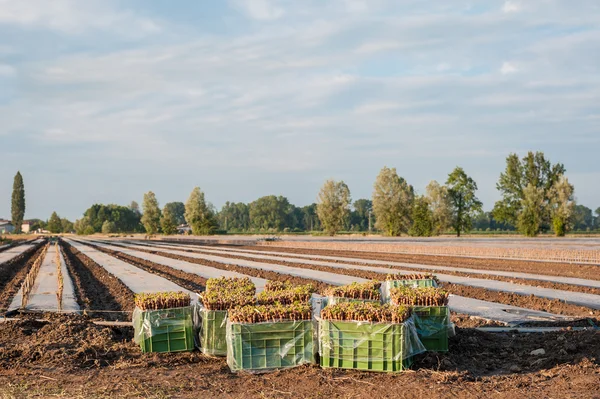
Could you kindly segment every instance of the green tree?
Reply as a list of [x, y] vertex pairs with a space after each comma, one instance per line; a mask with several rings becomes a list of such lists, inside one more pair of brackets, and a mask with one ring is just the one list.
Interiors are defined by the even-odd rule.
[[565, 236], [566, 232], [570, 230], [571, 220], [575, 205], [573, 196], [574, 192], [574, 187], [571, 185], [566, 177], [562, 176], [559, 181], [556, 182], [550, 191], [550, 200], [551, 214], [554, 232], [557, 236], [561, 237]]
[[160, 226], [160, 221], [161, 213], [158, 202], [154, 193], [151, 191], [145, 194], [144, 193], [143, 204], [143, 213], [141, 221], [145, 229], [147, 234], [151, 236], [158, 233]]
[[356, 230], [361, 231], [368, 231], [369, 227], [369, 218], [372, 211], [372, 201], [368, 199], [359, 199], [353, 202], [353, 207], [354, 209], [351, 213], [350, 223]]
[[61, 219], [62, 231], [64, 233], [69, 233], [73, 231], [74, 230], [74, 226], [72, 222], [65, 218], [63, 218]]
[[596, 215], [594, 225], [595, 229], [600, 229], [600, 207], [596, 209], [595, 212]]
[[420, 196], [415, 198], [412, 211], [412, 218], [413, 222], [409, 232], [410, 236], [424, 237], [428, 237], [432, 236], [434, 231], [433, 216], [428, 199], [424, 196]]
[[204, 194], [199, 187], [195, 187], [190, 195], [185, 205], [185, 219], [190, 226], [194, 235], [207, 235], [214, 234], [217, 228], [217, 222], [213, 211], [210, 206], [206, 203]]
[[592, 209], [589, 208], [583, 205], [577, 205], [574, 206], [572, 221], [573, 229], [577, 231], [585, 231], [588, 229], [592, 230], [594, 227], [594, 218]]
[[85, 216], [81, 219], [79, 219], [74, 223], [74, 227], [76, 234], [81, 235], [89, 234], [85, 232], [89, 230], [90, 227], [94, 231], [90, 234], [93, 234], [95, 231], [93, 227], [90, 222], [89, 216]]
[[395, 168], [391, 168], [384, 167], [377, 177], [375, 182], [372, 202], [375, 219], [375, 227], [389, 236], [398, 236], [402, 233], [408, 232], [411, 222], [412, 205], [414, 198], [414, 192], [413, 187], [406, 182], [403, 178], [398, 176]]
[[300, 208], [301, 215], [299, 219], [300, 228], [305, 231], [317, 231], [321, 230], [321, 225], [316, 211], [317, 209], [317, 203], [313, 203]]
[[[496, 202], [493, 212], [495, 219], [501, 222], [506, 222], [516, 227], [519, 215], [521, 211], [524, 197], [524, 190], [529, 184], [544, 191], [545, 203], [547, 205], [549, 201], [548, 193], [552, 187], [566, 171], [564, 165], [560, 164], [556, 164], [552, 165], [550, 161], [546, 159], [542, 152], [529, 152], [521, 161], [517, 154], [510, 154], [506, 160], [506, 167], [505, 172], [501, 174], [496, 188], [501, 192], [502, 200]], [[550, 227], [550, 215], [546, 206], [546, 212], [542, 214], [542, 221], [540, 224], [540, 230], [546, 229]]]
[[249, 211], [250, 223], [253, 228], [265, 231], [282, 231], [287, 227], [293, 226], [294, 220], [294, 213], [293, 205], [291, 205], [286, 197], [281, 196], [269, 195], [260, 198], [249, 204]]
[[15, 233], [21, 233], [21, 227], [23, 223], [26, 208], [25, 197], [25, 191], [23, 179], [19, 170], [14, 178], [12, 196], [11, 209], [12, 223], [15, 229]]
[[520, 209], [517, 221], [517, 225], [520, 233], [528, 237], [533, 237], [538, 235], [542, 221], [543, 215], [545, 212], [545, 196], [543, 188], [530, 184], [523, 190], [523, 198], [521, 201]]
[[317, 206], [316, 211], [324, 231], [333, 236], [339, 231], [343, 230], [349, 216], [351, 200], [350, 191], [347, 185], [342, 181], [338, 182], [330, 179], [325, 182], [318, 195]]
[[111, 221], [107, 220], [103, 223], [102, 228], [102, 234], [113, 234], [117, 232], [117, 229], [115, 223]]
[[62, 232], [62, 225], [61, 220], [57, 213], [53, 212], [48, 222], [47, 228], [49, 232], [54, 233], [52, 234], [57, 234]]
[[94, 228], [90, 225], [89, 225], [87, 226], [86, 226], [83, 232], [83, 235], [91, 235], [95, 234], [95, 232]]
[[175, 222], [177, 226], [187, 223], [185, 221], [185, 204], [181, 202], [172, 202], [165, 204], [165, 205], [163, 209], [164, 210], [168, 209], [175, 219]]
[[477, 213], [482, 211], [482, 204], [476, 196], [477, 186], [476, 182], [464, 172], [463, 168], [456, 167], [453, 172], [449, 174], [446, 184], [448, 188], [448, 193], [450, 201], [452, 216], [452, 226], [456, 232], [458, 237], [465, 231], [470, 231], [472, 224], [472, 219]]
[[111, 204], [107, 205], [101, 204], [95, 204], [85, 211], [84, 216], [88, 218], [89, 224], [94, 228], [95, 232], [101, 232], [103, 223], [108, 220], [114, 222], [118, 232], [141, 232], [145, 231], [143, 226], [141, 224], [141, 214], [138, 208], [134, 207], [128, 207]]
[[447, 187], [439, 184], [436, 180], [430, 182], [426, 188], [426, 197], [432, 212], [432, 216], [434, 228], [433, 233], [435, 235], [439, 235], [445, 233], [451, 226], [452, 214], [450, 204], [450, 200]]
[[226, 202], [217, 216], [220, 228], [226, 231], [236, 231], [240, 232], [247, 231], [250, 227], [250, 216], [249, 205], [242, 203], [238, 203]]
[[161, 222], [161, 226], [163, 234], [168, 235], [172, 235], [177, 233], [177, 228], [179, 224], [176, 216], [173, 212], [173, 207], [169, 207], [165, 206], [162, 213]]

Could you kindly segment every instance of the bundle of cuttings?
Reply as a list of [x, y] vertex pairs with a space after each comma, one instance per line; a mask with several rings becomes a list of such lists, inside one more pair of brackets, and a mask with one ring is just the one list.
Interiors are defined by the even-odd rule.
[[355, 282], [349, 285], [330, 288], [327, 292], [327, 296], [346, 298], [368, 300], [381, 300], [381, 293], [380, 291], [381, 283], [376, 281], [370, 281], [363, 283], [357, 283]]
[[417, 273], [415, 274], [389, 274], [385, 277], [387, 281], [400, 280], [434, 280], [439, 286], [440, 282], [437, 277], [432, 274], [426, 274], [428, 273], [422, 274]]
[[207, 310], [227, 310], [235, 307], [239, 307], [254, 304], [255, 300], [254, 296], [256, 292], [255, 284], [248, 278], [227, 278], [223, 277], [221, 278], [211, 279], [207, 280], [206, 290], [201, 296], [202, 303]]
[[134, 300], [136, 307], [142, 310], [157, 310], [177, 308], [190, 306], [191, 299], [189, 294], [182, 292], [160, 292], [156, 293], [145, 293], [135, 294]]
[[229, 320], [234, 323], [251, 323], [274, 322], [293, 321], [312, 320], [311, 306], [307, 303], [294, 302], [296, 303], [284, 305], [279, 303], [271, 305], [245, 306], [229, 310]]
[[[259, 293], [257, 297], [259, 305], [266, 305], [278, 303], [284, 305], [296, 302], [307, 302], [311, 300], [312, 295], [316, 290], [312, 284], [294, 286], [290, 284], [277, 282], [268, 281], [263, 292]], [[277, 284], [271, 284], [273, 283], [279, 283]]]
[[344, 321], [371, 322], [394, 323], [402, 323], [410, 317], [411, 311], [409, 307], [386, 304], [351, 302], [344, 302], [327, 306], [321, 311], [321, 318], [325, 320]]
[[449, 293], [441, 288], [431, 287], [420, 287], [416, 288], [406, 287], [391, 288], [390, 294], [392, 303], [397, 305], [420, 306], [447, 306], [448, 303]]

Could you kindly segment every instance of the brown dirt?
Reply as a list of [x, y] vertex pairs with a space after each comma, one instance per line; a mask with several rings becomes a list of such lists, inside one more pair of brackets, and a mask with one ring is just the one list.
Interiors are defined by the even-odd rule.
[[196, 274], [188, 273], [177, 269], [162, 265], [143, 259], [119, 252], [89, 244], [88, 245], [117, 258], [133, 265], [146, 271], [160, 276], [177, 284], [178, 285], [191, 291], [199, 293], [205, 291], [206, 279]]
[[[426, 354], [418, 357], [412, 371], [396, 374], [374, 373], [343, 370], [321, 369], [316, 366], [306, 366], [265, 374], [231, 374], [224, 359], [206, 357], [198, 352], [174, 354], [142, 354], [131, 340], [132, 329], [95, 326], [83, 317], [47, 316], [42, 322], [29, 319], [15, 322], [0, 323], [0, 397], [61, 397], [196, 398], [206, 395], [217, 398], [324, 398], [393, 398], [401, 396], [408, 398], [428, 398], [534, 397], [599, 398], [597, 384], [600, 377], [600, 333], [592, 331], [537, 334], [502, 333], [494, 334], [467, 329], [458, 329], [456, 337], [450, 339], [450, 352], [446, 354]], [[530, 351], [545, 349], [545, 355], [533, 356]]]
[[[553, 300], [541, 298], [533, 296], [527, 296], [511, 293], [506, 293], [493, 291], [482, 288], [471, 287], [455, 284], [444, 284], [444, 288], [453, 294], [478, 299], [549, 312], [566, 315], [581, 317], [591, 317], [600, 316], [600, 310], [596, 310], [585, 307], [565, 303], [558, 300]], [[260, 261], [265, 263], [278, 264], [295, 267], [299, 267], [369, 279], [381, 280], [386, 278], [386, 273], [378, 273], [366, 270], [346, 269], [287, 262], [285, 260], [277, 261], [265, 260], [261, 259]], [[219, 255], [227, 258], [238, 259], [257, 260], [248, 257], [233, 255]], [[168, 254], [160, 252], [160, 255], [165, 256]]]
[[14, 296], [20, 288], [30, 269], [33, 265], [37, 258], [43, 254], [45, 242], [44, 242], [28, 250], [19, 256], [0, 266], [0, 311], [6, 310], [10, 304]]
[[335, 251], [311, 249], [312, 250], [262, 246], [238, 246], [239, 249], [249, 249], [263, 251], [279, 251], [283, 253], [290, 253], [324, 255], [328, 256], [349, 257], [364, 259], [403, 262], [407, 263], [470, 268], [476, 269], [510, 271], [570, 277], [576, 277], [594, 280], [600, 280], [600, 266], [562, 263], [488, 259], [442, 256], [411, 255], [401, 254], [389, 254], [355, 251]]
[[85, 255], [69, 244], [61, 240], [60, 243], [68, 270], [74, 283], [78, 304], [90, 315], [101, 317], [106, 320], [130, 320], [134, 305], [134, 293], [118, 279]]
[[[414, 269], [409, 270], [418, 273], [445, 274], [473, 278], [479, 278], [525, 285], [539, 287], [576, 292], [588, 293], [595, 295], [600, 295], [600, 288], [587, 287], [568, 284], [558, 283], [536, 280], [478, 274], [473, 274], [461, 272], [453, 272], [445, 270]], [[222, 253], [218, 256], [251, 260], [274, 264], [284, 264], [290, 266], [298, 265], [298, 263], [286, 262], [282, 256], [278, 261], [252, 258], [252, 254], [246, 254], [248, 255], [232, 253], [228, 255]], [[373, 264], [369, 265], [364, 263], [356, 262], [339, 262], [328, 260], [328, 262], [349, 264], [361, 267], [366, 266], [385, 267], [385, 266]], [[185, 252], [192, 252], [210, 254], [200, 249], [184, 249]], [[390, 266], [390, 273], [394, 273], [394, 270], [406, 270], [406, 268]], [[324, 261], [323, 259], [313, 258], [309, 260], [320, 261]], [[308, 258], [295, 258], [295, 260], [310, 259]]]

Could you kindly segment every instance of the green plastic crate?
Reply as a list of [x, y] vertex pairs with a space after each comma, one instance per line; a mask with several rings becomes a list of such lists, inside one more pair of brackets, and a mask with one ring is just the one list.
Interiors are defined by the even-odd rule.
[[201, 315], [201, 328], [200, 333], [201, 351], [205, 354], [215, 356], [227, 356], [226, 326], [227, 320], [227, 311], [225, 310], [216, 311], [203, 309], [200, 313]]
[[227, 361], [231, 371], [263, 371], [275, 369], [293, 367], [308, 363], [314, 363], [314, 348], [316, 344], [313, 323], [312, 321], [290, 321], [288, 322], [276, 322], [248, 324], [233, 323], [229, 322], [227, 326]]
[[417, 280], [387, 280], [383, 282], [381, 287], [382, 297], [382, 302], [387, 303], [391, 300], [390, 296], [390, 292], [392, 288], [404, 287], [408, 286], [415, 287], [436, 287], [438, 286], [437, 282], [433, 279], [421, 279]]
[[319, 320], [319, 343], [320, 363], [323, 368], [337, 368], [384, 372], [398, 372], [408, 369], [412, 363], [412, 358], [405, 355], [407, 351], [404, 338], [405, 330], [404, 324], [370, 323], [360, 322]]
[[448, 352], [448, 329], [450, 325], [450, 312], [447, 306], [439, 307], [413, 307], [413, 316], [418, 335], [421, 341], [428, 351]]
[[143, 353], [156, 352], [171, 352], [192, 351], [194, 347], [193, 307], [185, 307], [172, 309], [147, 311], [140, 311], [138, 308], [134, 314], [134, 324], [136, 341], [140, 346]]

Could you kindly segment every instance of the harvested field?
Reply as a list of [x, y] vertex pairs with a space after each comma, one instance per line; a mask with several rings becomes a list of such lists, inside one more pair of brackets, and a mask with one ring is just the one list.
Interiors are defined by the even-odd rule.
[[14, 296], [20, 288], [30, 269], [35, 262], [43, 254], [43, 243], [40, 243], [28, 249], [20, 255], [13, 258], [9, 261], [0, 265], [0, 312], [6, 311]]
[[[554, 300], [446, 283], [445, 288], [455, 295], [509, 306], [583, 318], [577, 321], [556, 320], [524, 323], [529, 326], [590, 327], [585, 330], [524, 334], [515, 331], [498, 333], [479, 331], [477, 327], [504, 327], [505, 323], [453, 312], [450, 319], [457, 325], [456, 336], [450, 339], [450, 350], [447, 354], [431, 353], [417, 356], [412, 372], [397, 374], [381, 374], [305, 366], [261, 375], [231, 374], [224, 359], [210, 358], [196, 352], [161, 354], [142, 354], [138, 345], [132, 342], [133, 330], [129, 327], [95, 325], [94, 320], [130, 320], [134, 294], [144, 286], [130, 276], [141, 276], [151, 283], [151, 289], [170, 285], [197, 292], [204, 289], [206, 278], [202, 273], [234, 272], [255, 278], [315, 285], [320, 293], [342, 282], [386, 278], [385, 266], [368, 263], [368, 256], [328, 251], [328, 255], [359, 258], [367, 261], [339, 262], [330, 266], [316, 265], [305, 260], [325, 261], [317, 257], [323, 252], [300, 250], [311, 257], [294, 257], [294, 253], [284, 249], [271, 260], [240, 252], [214, 253], [205, 247], [169, 248], [152, 243], [148, 246], [132, 245], [126, 241], [110, 241], [111, 245], [80, 239], [85, 245], [62, 242], [68, 273], [72, 276], [78, 301], [89, 316], [44, 314], [36, 316], [23, 316], [22, 320], [0, 322], [0, 396], [115, 397], [196, 397], [209, 394], [214, 397], [394, 397], [399, 390], [407, 397], [421, 398], [425, 388], [429, 397], [479, 398], [483, 396], [546, 397], [590, 397], [600, 377], [600, 332], [591, 328], [590, 322], [599, 324], [599, 311]], [[488, 279], [554, 289], [598, 295], [598, 288], [498, 276], [484, 276]], [[515, 265], [505, 268], [506, 260], [490, 260], [493, 266], [509, 271], [524, 272]], [[443, 270], [443, 274], [459, 277], [474, 277], [468, 273]], [[394, 269], [429, 272], [431, 269], [404, 269], [395, 265]], [[465, 267], [462, 260], [449, 266]], [[331, 284], [313, 276], [331, 279]], [[478, 269], [477, 264], [469, 264], [469, 268]]]
[[77, 300], [83, 310], [88, 311], [93, 317], [100, 317], [107, 320], [130, 320], [130, 314], [133, 310], [133, 292], [119, 280], [74, 247], [62, 241], [61, 246], [69, 272], [73, 279], [76, 289]]
[[[200, 395], [237, 398], [258, 397], [269, 398], [292, 397], [347, 397], [350, 393], [356, 397], [394, 397], [398, 391], [408, 398], [420, 398], [426, 388], [428, 397], [478, 398], [483, 396], [536, 397], [593, 397], [600, 372], [600, 334], [596, 332], [564, 332], [541, 334], [495, 334], [459, 329], [457, 336], [450, 339], [450, 353], [420, 355], [411, 373], [387, 374], [321, 369], [315, 366], [306, 366], [269, 374], [230, 374], [224, 359], [206, 357], [198, 352], [175, 354], [141, 354], [131, 340], [132, 329], [95, 326], [83, 317], [47, 316], [42, 321], [30, 320], [0, 323], [0, 394], [4, 397], [41, 396], [72, 397], [133, 397], [158, 398], [169, 397], [196, 398]], [[535, 356], [530, 352], [544, 348], [545, 355]]]

